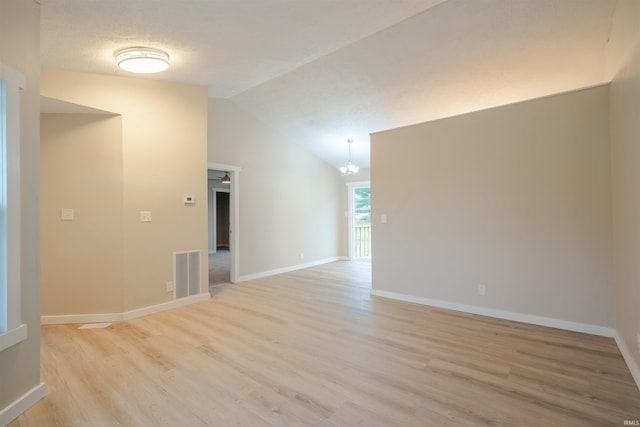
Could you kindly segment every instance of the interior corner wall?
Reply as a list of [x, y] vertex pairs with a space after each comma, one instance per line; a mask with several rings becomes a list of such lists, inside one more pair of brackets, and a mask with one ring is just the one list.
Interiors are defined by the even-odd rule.
[[339, 172], [295, 143], [227, 100], [210, 98], [209, 103], [208, 136], [208, 156], [209, 162], [239, 166], [242, 170], [240, 174], [239, 227], [239, 274], [240, 278], [291, 268], [309, 263], [321, 262], [339, 256], [341, 232], [340, 210], [341, 182]]
[[[123, 265], [124, 261], [122, 155], [122, 116], [90, 114], [41, 114], [41, 244], [42, 312], [48, 315], [67, 315], [71, 313], [124, 313]], [[73, 209], [73, 220], [61, 220], [62, 208]]]
[[609, 44], [607, 48], [607, 67], [613, 77], [610, 92], [610, 108], [613, 226], [613, 258], [616, 308], [616, 340], [637, 383], [640, 387], [640, 352], [638, 345], [640, 334], [640, 249], [640, 115], [640, 44], [640, 2], [631, 0], [617, 2]]
[[[199, 250], [205, 257], [207, 251], [207, 87], [165, 82], [141, 78], [111, 76], [44, 69], [41, 73], [41, 92], [43, 96], [122, 115], [122, 208], [121, 212], [123, 257], [122, 272], [123, 305], [125, 312], [172, 301], [173, 295], [166, 291], [166, 283], [173, 280], [173, 252]], [[207, 262], [201, 262], [201, 291], [206, 293], [207, 279]], [[140, 211], [152, 211], [152, 222], [140, 222]], [[196, 205], [183, 204], [184, 194], [195, 195]], [[69, 314], [87, 314], [80, 301], [76, 309], [82, 312]], [[67, 226], [80, 228], [80, 223], [72, 222]], [[95, 195], [95, 202], [100, 203], [99, 195]], [[80, 203], [76, 200], [65, 202], [73, 204]], [[81, 173], [77, 179], [85, 179]]]
[[[374, 134], [372, 140], [373, 245], [375, 250], [372, 268], [374, 292], [413, 297], [488, 313], [514, 313], [523, 318], [545, 319], [546, 324], [569, 325], [612, 334], [614, 322], [611, 246], [611, 178], [609, 140], [608, 86], [600, 86]], [[477, 287], [486, 285], [486, 296], [480, 296]], [[389, 221], [384, 224], [379, 220], [384, 213]]]
[[0, 5], [0, 62], [21, 72], [26, 77], [26, 86], [21, 95], [21, 157], [20, 161], [21, 211], [21, 280], [20, 289], [22, 322], [27, 325], [28, 333], [27, 339], [0, 352], [0, 414], [40, 384], [40, 296], [39, 235], [39, 93], [40, 88], [39, 77], [39, 7], [35, 1], [15, 0], [1, 0]]

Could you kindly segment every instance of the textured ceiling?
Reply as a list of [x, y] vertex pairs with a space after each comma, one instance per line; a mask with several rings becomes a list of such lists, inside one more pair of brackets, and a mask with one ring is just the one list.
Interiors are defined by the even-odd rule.
[[588, 86], [605, 82], [605, 52], [615, 0], [388, 0], [41, 0], [41, 59], [43, 67], [125, 76], [116, 66], [112, 52], [128, 46], [147, 45], [170, 52], [172, 68], [151, 78], [206, 85], [211, 97], [227, 98], [336, 166], [346, 162], [347, 138], [354, 138], [354, 162], [364, 167], [369, 165], [369, 133]]

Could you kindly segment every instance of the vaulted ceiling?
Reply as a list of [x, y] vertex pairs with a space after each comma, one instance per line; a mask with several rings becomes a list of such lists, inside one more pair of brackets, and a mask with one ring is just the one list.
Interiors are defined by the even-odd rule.
[[337, 167], [346, 161], [347, 138], [353, 139], [354, 162], [364, 167], [369, 165], [369, 133], [589, 86], [606, 82], [604, 55], [616, 0], [41, 0], [41, 61], [43, 67], [115, 75], [127, 75], [116, 67], [113, 52], [129, 46], [149, 46], [167, 51], [172, 58], [169, 71], [146, 77], [208, 86], [209, 96], [228, 99]]

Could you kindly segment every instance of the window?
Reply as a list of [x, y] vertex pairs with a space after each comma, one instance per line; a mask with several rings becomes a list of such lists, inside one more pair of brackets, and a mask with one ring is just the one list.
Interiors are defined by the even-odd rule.
[[352, 182], [347, 183], [348, 191], [348, 211], [349, 233], [349, 259], [366, 258], [371, 258], [371, 195], [369, 182]]
[[24, 78], [21, 74], [10, 68], [0, 64], [0, 351], [26, 339], [27, 333], [26, 325], [21, 324], [20, 309], [20, 125], [20, 90], [25, 87]]

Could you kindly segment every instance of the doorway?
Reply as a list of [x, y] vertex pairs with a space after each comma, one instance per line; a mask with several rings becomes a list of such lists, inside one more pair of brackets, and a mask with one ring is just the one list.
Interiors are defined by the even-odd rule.
[[230, 184], [221, 182], [221, 178], [227, 173], [222, 171], [208, 170], [208, 254], [214, 254], [221, 250], [230, 250], [230, 239], [229, 237], [231, 228], [230, 215], [231, 208], [230, 203]]
[[347, 184], [348, 192], [349, 252], [349, 258], [353, 260], [364, 259], [370, 260], [372, 254], [371, 235], [371, 194], [369, 182], [353, 182]]
[[216, 251], [229, 251], [230, 211], [230, 198], [228, 189], [214, 189], [215, 205], [216, 214], [215, 223], [216, 232], [215, 235], [215, 247]]
[[233, 166], [209, 163], [208, 168], [208, 253], [209, 275], [209, 292], [213, 295], [227, 284], [236, 282], [239, 268], [238, 257], [239, 248], [238, 231], [238, 211], [239, 177], [240, 168]]

